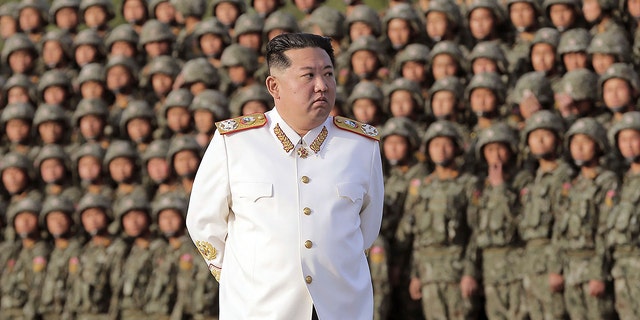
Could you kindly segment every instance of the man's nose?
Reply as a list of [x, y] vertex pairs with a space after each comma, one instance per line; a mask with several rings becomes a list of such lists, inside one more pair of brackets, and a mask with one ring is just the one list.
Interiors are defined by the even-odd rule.
[[322, 92], [327, 91], [328, 87], [327, 83], [326, 82], [327, 80], [322, 76], [318, 76], [317, 78], [316, 76], [315, 87], [315, 91], [318, 92]]

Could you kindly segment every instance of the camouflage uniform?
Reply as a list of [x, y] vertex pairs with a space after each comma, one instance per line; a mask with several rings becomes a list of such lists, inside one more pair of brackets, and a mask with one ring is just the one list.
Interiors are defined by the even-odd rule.
[[[76, 176], [78, 172], [78, 163], [82, 157], [94, 157], [102, 165], [105, 154], [105, 149], [96, 143], [88, 142], [76, 148], [71, 156], [72, 158], [72, 167]], [[103, 170], [97, 180], [92, 181], [82, 180], [77, 176], [76, 177], [77, 185], [80, 188], [83, 195], [88, 194], [99, 194], [109, 198], [113, 198], [113, 189], [106, 184], [103, 173]]]
[[[153, 110], [145, 100], [131, 100], [128, 106], [122, 113], [120, 120], [120, 131], [123, 137], [125, 137], [134, 142], [139, 153], [143, 153], [147, 147], [149, 142], [153, 139], [153, 131], [156, 126], [155, 121], [155, 114]], [[147, 137], [143, 137], [141, 141], [133, 141], [127, 131], [128, 123], [135, 119], [143, 119], [149, 122], [151, 129]]]
[[[421, 180], [419, 186], [412, 183], [412, 187], [417, 189], [417, 195], [408, 197], [405, 204], [405, 213], [399, 227], [400, 231], [414, 236], [411, 273], [413, 278], [419, 278], [422, 286], [422, 301], [424, 313], [427, 319], [438, 319], [442, 318], [459, 319], [474, 318], [475, 297], [463, 298], [460, 287], [462, 276], [469, 276], [479, 279], [479, 270], [474, 250], [469, 247], [470, 221], [475, 221], [475, 217], [468, 217], [470, 204], [479, 200], [476, 193], [478, 181], [474, 176], [464, 173], [442, 180], [434, 173]], [[435, 137], [450, 137], [461, 150], [461, 138], [454, 125], [446, 121], [438, 121], [431, 125], [427, 131], [424, 140], [426, 146]]]
[[[19, 50], [25, 50], [31, 53], [33, 59], [32, 66], [31, 70], [26, 70], [26, 76], [28, 76], [32, 83], [37, 83], [39, 78], [35, 72], [35, 62], [38, 55], [37, 49], [34, 44], [27, 35], [18, 32], [7, 39], [4, 44], [2, 50], [0, 54], [0, 60], [4, 66], [5, 66], [9, 69], [9, 58], [11, 54]], [[14, 73], [13, 70], [8, 70], [12, 74]]]
[[640, 92], [640, 78], [632, 66], [633, 65], [622, 63], [613, 63], [600, 77], [598, 81], [598, 87], [602, 101], [604, 102], [603, 91], [604, 84], [609, 80], [615, 78], [625, 80], [630, 88], [630, 98], [629, 105], [623, 106], [616, 106], [614, 105], [610, 106], [605, 104], [606, 108], [614, 114], [603, 124], [606, 129], [612, 128], [625, 112], [637, 108], [637, 102], [635, 102]]
[[[605, 236], [606, 245], [612, 250], [613, 263], [611, 273], [614, 282], [615, 296], [615, 308], [621, 320], [634, 319], [640, 314], [640, 305], [636, 298], [639, 293], [638, 283], [640, 252], [638, 248], [638, 239], [640, 232], [638, 226], [640, 195], [640, 175], [630, 170], [624, 174], [618, 202], [608, 217]], [[628, 129], [640, 131], [640, 112], [628, 112], [623, 117], [608, 133], [610, 144], [618, 149], [618, 133]]]
[[[139, 168], [139, 155], [137, 151], [129, 141], [121, 140], [113, 140], [106, 151], [103, 163], [105, 173], [109, 173], [109, 165], [114, 158], [122, 157], [130, 159], [134, 163], [134, 167]], [[116, 202], [123, 197], [131, 194], [146, 195], [144, 188], [140, 185], [138, 172], [134, 171], [133, 176], [129, 180], [118, 183], [116, 188], [114, 191], [114, 202]]]
[[[43, 181], [42, 191], [45, 196], [63, 196], [75, 203], [81, 198], [82, 194], [79, 188], [73, 184], [70, 175], [66, 175], [62, 180], [48, 183]], [[65, 150], [61, 146], [55, 145], [44, 145], [35, 160], [35, 167], [39, 177], [40, 175], [40, 167], [43, 161], [50, 159], [57, 159], [61, 162], [65, 169], [66, 173], [70, 173], [69, 168], [70, 162], [69, 157]]]
[[[15, 208], [22, 200], [29, 199], [39, 202], [42, 198], [42, 193], [35, 186], [33, 172], [33, 162], [25, 156], [19, 153], [12, 152], [4, 154], [0, 163], [0, 177], [7, 168], [20, 168], [27, 178], [26, 186], [21, 190], [19, 190], [15, 193], [9, 194], [9, 198], [7, 200], [7, 207], [5, 219], [7, 223], [4, 232], [4, 239], [11, 242], [15, 240], [15, 233], [12, 224], [9, 224], [8, 213], [16, 210]], [[3, 185], [4, 189], [6, 190], [6, 186]]]
[[[42, 285], [42, 291], [40, 299], [39, 312], [45, 319], [63, 319], [71, 315], [65, 313], [65, 305], [71, 285], [68, 281], [69, 273], [69, 265], [72, 258], [77, 258], [81, 247], [80, 238], [76, 236], [69, 230], [68, 238], [56, 241], [50, 256], [46, 271], [46, 275]], [[46, 226], [47, 215], [52, 212], [64, 212], [72, 223], [70, 227], [73, 228], [74, 204], [68, 199], [62, 196], [54, 196], [46, 199], [40, 214], [40, 224]]]
[[77, 146], [86, 142], [91, 142], [99, 144], [102, 148], [106, 149], [109, 145], [110, 141], [106, 136], [107, 131], [111, 131], [111, 127], [107, 127], [108, 107], [106, 102], [100, 99], [82, 99], [78, 104], [73, 114], [71, 124], [73, 128], [79, 128], [81, 119], [86, 116], [90, 115], [95, 116], [102, 120], [104, 124], [103, 135], [96, 137], [85, 137], [78, 132], [78, 135], [73, 139], [75, 143], [70, 149], [75, 149]]
[[20, 119], [30, 124], [32, 123], [35, 113], [35, 111], [32, 105], [28, 103], [13, 103], [6, 106], [2, 111], [0, 118], [0, 125], [5, 137], [1, 140], [7, 141], [0, 146], [0, 153], [15, 152], [19, 153], [31, 159], [35, 158], [37, 151], [38, 150], [32, 147], [30, 136], [28, 136], [24, 141], [9, 141], [6, 137], [5, 129], [8, 121], [15, 119]]
[[[525, 243], [525, 247], [522, 258], [521, 268], [523, 275], [523, 285], [526, 292], [528, 309], [532, 320], [547, 319], [560, 319], [564, 317], [564, 305], [561, 293], [552, 293], [549, 284], [549, 273], [561, 273], [561, 267], [555, 252], [555, 244], [551, 242], [554, 223], [561, 213], [563, 203], [568, 195], [562, 184], [573, 176], [574, 170], [565, 162], [561, 160], [555, 160], [556, 168], [549, 171], [541, 168], [536, 171], [534, 180], [519, 191], [522, 208], [522, 216], [518, 224], [518, 229], [520, 236]], [[525, 144], [531, 132], [541, 129], [549, 130], [556, 134], [557, 140], [556, 156], [560, 156], [561, 140], [564, 130], [563, 119], [549, 111], [543, 110], [536, 113], [528, 119], [522, 133], [522, 140]]]
[[[562, 266], [565, 282], [564, 300], [570, 317], [574, 319], [605, 319], [612, 318], [615, 314], [613, 310], [613, 289], [611, 285], [609, 272], [610, 260], [604, 241], [607, 220], [617, 197], [618, 185], [618, 180], [615, 174], [598, 166], [592, 177], [582, 172], [569, 183], [565, 184], [567, 191], [567, 200], [560, 213], [554, 226], [554, 236], [558, 244], [559, 255], [563, 257]], [[582, 134], [586, 135], [596, 143], [601, 153], [606, 154], [609, 150], [609, 146], [604, 128], [592, 118], [581, 118], [567, 131], [565, 144], [568, 149], [573, 135]], [[605, 282], [606, 287], [602, 297], [594, 297], [589, 294], [589, 282], [595, 280]]]

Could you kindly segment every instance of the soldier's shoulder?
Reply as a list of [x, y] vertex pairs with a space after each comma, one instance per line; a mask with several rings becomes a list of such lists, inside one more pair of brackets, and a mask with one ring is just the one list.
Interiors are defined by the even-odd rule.
[[596, 183], [600, 185], [604, 185], [606, 184], [608, 185], [612, 183], [616, 183], [618, 182], [618, 178], [615, 172], [614, 172], [610, 170], [603, 170], [598, 176], [596, 179]]
[[379, 141], [380, 137], [379, 133], [376, 127], [371, 125], [359, 122], [355, 120], [340, 116], [333, 117], [333, 122], [336, 127], [340, 129], [360, 135], [374, 140]]
[[254, 114], [246, 115], [220, 121], [215, 123], [216, 126], [219, 132], [223, 135], [242, 131], [257, 128], [264, 126], [267, 122], [266, 116], [262, 113], [256, 113]]

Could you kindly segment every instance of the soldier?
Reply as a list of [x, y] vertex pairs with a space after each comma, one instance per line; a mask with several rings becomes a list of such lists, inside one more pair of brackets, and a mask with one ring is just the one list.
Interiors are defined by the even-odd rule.
[[193, 185], [193, 181], [201, 159], [202, 149], [192, 136], [185, 135], [175, 137], [171, 140], [166, 158], [168, 166], [170, 171], [170, 175], [174, 178], [175, 188], [174, 193], [183, 198], [188, 199]]
[[591, 27], [590, 33], [595, 35], [596, 34], [608, 32], [623, 34], [627, 39], [629, 36], [626, 30], [620, 23], [617, 18], [620, 4], [616, 1], [606, 0], [587, 0], [583, 2], [582, 8], [582, 12], [586, 21]]
[[105, 56], [104, 45], [101, 37], [98, 32], [92, 29], [86, 29], [79, 32], [74, 39], [73, 46], [72, 48], [74, 61], [77, 66], [81, 68], [90, 63], [102, 63]]
[[73, 70], [71, 50], [73, 42], [72, 36], [68, 31], [62, 30], [51, 30], [46, 33], [39, 44], [39, 49], [41, 53], [37, 68], [40, 70], [58, 70], [62, 71], [70, 78], [76, 75], [77, 71]]
[[560, 72], [559, 67], [561, 63], [558, 60], [557, 49], [561, 33], [553, 28], [542, 28], [537, 31], [531, 44], [529, 58], [531, 65], [531, 71], [543, 72], [550, 83], [552, 87], [556, 86], [560, 79]]
[[377, 85], [372, 82], [360, 82], [354, 87], [349, 96], [347, 102], [350, 112], [356, 120], [373, 126], [381, 126], [384, 124], [386, 116], [383, 110], [383, 102], [384, 96], [381, 89]]
[[413, 235], [413, 244], [410, 292], [412, 298], [416, 300], [421, 298], [425, 319], [447, 318], [452, 319], [467, 319], [473, 317], [476, 303], [475, 294], [478, 288], [479, 269], [469, 244], [470, 221], [466, 211], [472, 201], [478, 201], [476, 191], [477, 179], [471, 175], [459, 171], [454, 159], [463, 153], [461, 137], [453, 123], [446, 121], [439, 121], [432, 124], [427, 131], [423, 139], [429, 159], [435, 166], [434, 172], [422, 179], [419, 185], [412, 183], [412, 188], [416, 188], [417, 194], [407, 199], [405, 205], [405, 213], [399, 227]]
[[139, 319], [149, 317], [144, 307], [149, 306], [149, 297], [147, 293], [149, 289], [150, 279], [153, 273], [153, 265], [158, 253], [161, 243], [155, 240], [150, 231], [151, 219], [149, 203], [146, 196], [138, 194], [128, 194], [115, 203], [115, 219], [119, 226], [122, 238], [130, 245], [130, 250], [123, 258], [122, 267], [119, 271], [120, 275], [117, 285], [112, 295], [112, 299], [116, 302], [119, 318], [125, 320]]
[[112, 2], [108, 0], [81, 0], [80, 5], [80, 15], [85, 25], [90, 29], [97, 31], [100, 37], [104, 36], [109, 30], [109, 23], [115, 16], [115, 14]]
[[550, 110], [554, 104], [554, 97], [550, 82], [543, 72], [529, 72], [519, 78], [513, 90], [508, 98], [508, 100], [516, 112], [517, 117], [510, 117], [509, 122], [515, 122], [513, 125], [518, 129], [525, 127], [525, 121], [537, 112], [543, 109]]
[[138, 45], [139, 39], [139, 35], [130, 24], [121, 24], [114, 28], [104, 39], [105, 48], [108, 56], [122, 55], [133, 59], [137, 59], [139, 54]]
[[522, 275], [516, 267], [520, 262], [522, 243], [517, 234], [517, 225], [520, 215], [519, 191], [531, 176], [525, 171], [519, 171], [515, 160], [518, 154], [518, 142], [514, 131], [503, 123], [498, 123], [481, 131], [475, 148], [476, 158], [486, 169], [482, 174], [484, 182], [479, 190], [478, 200], [471, 203], [474, 221], [469, 222], [474, 230], [471, 247], [476, 246], [482, 262], [482, 275], [486, 305], [486, 314], [489, 319], [527, 319], [526, 300], [522, 283]]
[[525, 145], [526, 151], [536, 162], [537, 170], [533, 181], [518, 191], [522, 208], [522, 216], [518, 224], [519, 235], [525, 243], [525, 247], [522, 258], [523, 284], [526, 294], [529, 315], [532, 320], [547, 319], [561, 319], [565, 317], [564, 303], [562, 297], [562, 284], [561, 267], [557, 256], [554, 251], [555, 245], [552, 241], [552, 235], [554, 224], [561, 212], [563, 203], [568, 195], [562, 184], [572, 177], [574, 171], [567, 163], [562, 160], [562, 138], [564, 131], [563, 120], [557, 115], [547, 110], [543, 110], [536, 113], [526, 121], [526, 125], [521, 133], [521, 139]]
[[384, 54], [390, 57], [394, 57], [398, 52], [405, 48], [408, 44], [415, 43], [425, 43], [424, 28], [414, 8], [407, 3], [402, 3], [389, 8], [382, 19], [383, 33], [381, 40]]
[[264, 58], [261, 53], [263, 42], [262, 33], [264, 25], [264, 19], [255, 13], [245, 13], [238, 17], [234, 29], [233, 42], [250, 49], [260, 57], [260, 63], [264, 63]]
[[70, 164], [68, 155], [61, 146], [54, 144], [49, 144], [42, 147], [34, 161], [34, 166], [36, 170], [41, 191], [45, 196], [63, 196], [69, 199], [74, 203], [78, 201], [82, 195], [80, 189], [74, 185], [70, 175], [71, 171], [69, 167]]
[[[383, 107], [384, 112], [392, 117], [405, 117], [410, 119], [416, 123], [423, 124], [424, 110], [424, 100], [421, 94], [420, 88], [418, 84], [412, 81], [402, 78], [398, 78], [388, 85], [383, 87], [384, 96], [385, 96]], [[423, 129], [426, 130], [426, 126]]]
[[12, 103], [5, 107], [0, 116], [0, 123], [4, 134], [2, 139], [3, 141], [2, 153], [11, 152], [16, 152], [28, 157], [31, 158], [35, 157], [35, 152], [32, 147], [32, 123], [35, 111], [29, 103]]
[[302, 30], [314, 34], [329, 37], [331, 41], [332, 47], [336, 56], [340, 55], [343, 51], [342, 50], [341, 43], [345, 37], [345, 30], [344, 26], [345, 22], [345, 15], [340, 11], [328, 6], [320, 6], [312, 12], [308, 19], [302, 25]]
[[582, 118], [575, 122], [566, 133], [565, 145], [569, 149], [572, 161], [579, 169], [577, 176], [562, 186], [567, 189], [567, 200], [556, 219], [553, 235], [557, 242], [557, 253], [562, 259], [562, 276], [565, 281], [564, 300], [569, 316], [573, 319], [606, 319], [614, 317], [613, 290], [610, 280], [610, 258], [604, 242], [606, 223], [617, 197], [618, 188], [618, 179], [614, 173], [603, 168], [599, 163], [600, 158], [610, 150], [605, 130], [598, 122], [591, 118]]
[[192, 99], [189, 109], [192, 113], [192, 117], [194, 121], [194, 128], [196, 132], [195, 136], [198, 143], [204, 148], [208, 145], [215, 131], [215, 122], [221, 121], [230, 118], [229, 101], [221, 92], [214, 90], [205, 90]]
[[272, 109], [274, 104], [273, 99], [264, 86], [258, 84], [254, 84], [238, 92], [230, 101], [229, 106], [231, 117], [235, 117], [243, 115], [248, 115], [256, 113], [263, 113]]
[[44, 30], [48, 23], [49, 2], [45, 0], [25, 0], [20, 2], [20, 6], [18, 8], [18, 26], [20, 31], [25, 33], [33, 43], [39, 43], [45, 31]]
[[106, 149], [110, 143], [106, 133], [107, 129], [108, 106], [102, 99], [82, 99], [78, 104], [72, 118], [72, 125], [77, 131], [74, 136], [74, 142], [76, 146], [85, 142], [94, 142], [99, 144]]
[[69, 258], [69, 281], [72, 286], [66, 305], [66, 312], [77, 319], [97, 319], [114, 318], [117, 314], [117, 305], [113, 299], [114, 292], [120, 279], [122, 260], [128, 249], [128, 245], [121, 239], [115, 237], [108, 232], [108, 224], [113, 221], [111, 200], [101, 195], [87, 193], [79, 202], [76, 210], [77, 218], [81, 223], [83, 232], [88, 236], [88, 241], [82, 248], [78, 256]]
[[545, 0], [543, 3], [543, 9], [549, 22], [551, 22], [553, 28], [557, 29], [560, 32], [564, 32], [571, 29], [585, 26], [581, 12], [580, 3], [578, 0]]
[[357, 83], [364, 81], [372, 81], [379, 85], [386, 81], [389, 71], [385, 66], [386, 64], [379, 42], [371, 36], [364, 36], [351, 43], [347, 51], [337, 59], [345, 66], [340, 67], [337, 78], [338, 85], [343, 86], [347, 92], [352, 91]]
[[169, 147], [169, 140], [157, 139], [150, 143], [148, 147], [142, 155], [142, 161], [144, 173], [143, 178], [143, 184], [149, 195], [153, 195], [152, 199], [154, 201], [166, 193], [173, 191], [174, 184], [172, 184], [169, 166], [166, 159]]
[[253, 10], [263, 18], [266, 19], [276, 12], [280, 12], [277, 10], [285, 6], [286, 2], [282, 0], [270, 1], [272, 0], [251, 0], [250, 5]]
[[425, 110], [428, 118], [428, 122], [432, 122], [438, 120], [447, 120], [457, 124], [466, 124], [468, 117], [468, 108], [465, 107], [464, 91], [465, 89], [459, 78], [455, 77], [446, 77], [436, 81], [429, 89], [429, 97], [425, 101]]
[[134, 143], [139, 153], [142, 154], [149, 144], [153, 139], [153, 133], [156, 128], [155, 119], [155, 114], [153, 110], [145, 100], [133, 100], [123, 112], [120, 121], [120, 132], [123, 132], [122, 137], [129, 140]]
[[587, 50], [591, 40], [591, 37], [587, 30], [582, 28], [574, 28], [576, 29], [569, 30], [561, 35], [557, 49], [557, 53], [561, 58], [563, 66], [567, 72], [582, 68], [589, 68]]
[[37, 134], [36, 136], [38, 141], [41, 145], [55, 144], [66, 147], [69, 141], [70, 127], [68, 116], [63, 108], [56, 104], [41, 104], [35, 113], [33, 122], [33, 126]]
[[149, 18], [149, 14], [147, 10], [147, 0], [123, 0], [120, 7], [122, 16], [127, 23], [133, 26], [134, 29], [139, 33]]
[[503, 41], [500, 37], [503, 33], [498, 31], [504, 28], [504, 23], [506, 18], [502, 6], [500, 6], [496, 0], [476, 0], [467, 5], [466, 15], [466, 19], [468, 22], [470, 40], [467, 44], [467, 48], [472, 49], [478, 42], [485, 41], [491, 41], [499, 45], [503, 45]]
[[220, 59], [224, 49], [232, 42], [227, 28], [219, 21], [215, 18], [211, 17], [200, 22], [196, 26], [193, 35], [196, 43], [195, 44], [199, 54], [206, 58], [213, 66], [220, 67], [221, 63]]
[[33, 319], [39, 316], [38, 311], [41, 291], [37, 289], [42, 287], [50, 251], [49, 245], [40, 238], [41, 227], [38, 218], [41, 208], [38, 200], [27, 197], [17, 202], [7, 213], [7, 223], [15, 230], [17, 237], [11, 246], [6, 264], [2, 269], [0, 280], [1, 285], [0, 314], [0, 319]]
[[37, 86], [38, 100], [42, 103], [61, 106], [68, 110], [73, 105], [71, 101], [73, 97], [72, 94], [71, 81], [63, 71], [54, 69], [45, 72], [40, 78], [40, 80]]
[[6, 40], [3, 46], [0, 58], [3, 65], [8, 66], [10, 75], [15, 74], [25, 74], [30, 78], [31, 82], [36, 83], [38, 78], [35, 74], [36, 61], [38, 57], [38, 54], [35, 46], [29, 38], [24, 33], [16, 33]]
[[378, 235], [376, 239], [369, 250], [369, 254], [367, 258], [371, 274], [371, 278], [373, 289], [373, 320], [380, 320], [387, 319], [391, 313], [391, 284], [389, 280], [389, 248], [388, 244], [382, 235]]
[[197, 25], [202, 19], [206, 11], [207, 3], [203, 0], [174, 0], [170, 2], [175, 5], [176, 13], [176, 22], [184, 27], [180, 28], [176, 41], [176, 51], [179, 58], [185, 61], [188, 61], [199, 56], [197, 41], [194, 32]]
[[45, 277], [43, 281], [39, 307], [39, 314], [46, 319], [64, 319], [70, 316], [66, 311], [65, 306], [68, 295], [71, 288], [71, 284], [68, 280], [71, 259], [76, 259], [80, 252], [81, 246], [80, 238], [75, 236], [74, 205], [69, 199], [63, 196], [53, 196], [45, 199], [40, 214], [40, 224], [46, 226], [46, 230], [53, 239], [53, 246], [47, 266]]
[[350, 14], [346, 16], [345, 23], [347, 27], [347, 31], [344, 42], [343, 47], [347, 47], [352, 42], [363, 36], [372, 36], [376, 38], [380, 37], [382, 30], [381, 22], [377, 12], [368, 5], [363, 4], [354, 6]]
[[157, 20], [166, 24], [170, 26], [176, 36], [180, 30], [177, 23], [176, 18], [177, 11], [172, 1], [166, 0], [151, 0], [148, 4], [148, 10], [149, 18]]
[[239, 44], [233, 44], [225, 48], [220, 59], [220, 65], [222, 69], [224, 77], [228, 78], [228, 83], [223, 84], [221, 91], [226, 95], [231, 97], [238, 91], [258, 82], [254, 75], [257, 70], [259, 65], [258, 60], [258, 56], [254, 50]]
[[458, 6], [453, 1], [445, 0], [437, 0], [433, 1], [429, 1], [428, 8], [422, 10], [423, 16], [426, 22], [425, 28], [427, 36], [429, 40], [427, 43], [429, 47], [433, 47], [438, 42], [443, 40], [448, 41], [452, 41], [456, 43], [461, 43], [462, 37], [463, 35], [460, 28], [463, 21], [462, 15]]
[[464, 80], [466, 76], [466, 70], [465, 61], [463, 57], [463, 53], [458, 45], [450, 41], [441, 41], [436, 44], [429, 53], [429, 60], [431, 61], [430, 72], [431, 77], [436, 81], [445, 77], [454, 76]]
[[[178, 62], [175, 58], [168, 56], [160, 56], [151, 60], [143, 69], [143, 74], [140, 83], [140, 87], [145, 88], [147, 100], [152, 106], [154, 111], [159, 114], [161, 110], [166, 98], [172, 89], [176, 78], [180, 71], [180, 66]], [[162, 119], [162, 117], [158, 117], [158, 121]]]
[[82, 99], [100, 99], [110, 104], [114, 98], [111, 92], [107, 89], [105, 80], [104, 67], [98, 63], [91, 63], [82, 67], [76, 79], [77, 92]]
[[138, 73], [138, 68], [136, 62], [132, 59], [121, 56], [110, 57], [105, 67], [105, 79], [106, 87], [113, 95], [115, 100], [109, 108], [109, 125], [112, 127], [113, 133], [112, 135], [117, 137], [122, 135], [119, 129], [120, 118], [124, 109], [128, 106], [129, 101], [136, 99], [139, 93], [137, 90], [138, 81], [137, 77]]
[[630, 51], [631, 52], [629, 41], [624, 36], [617, 33], [604, 33], [595, 35], [592, 39], [587, 50], [593, 69], [598, 75], [602, 75], [614, 63], [631, 63]]
[[276, 11], [271, 14], [266, 18], [263, 29], [262, 29], [264, 41], [268, 42], [276, 36], [285, 33], [296, 33], [301, 32], [296, 19], [293, 15], [287, 12], [281, 11]]
[[484, 41], [476, 44], [466, 58], [469, 63], [471, 73], [475, 75], [484, 72], [493, 72], [499, 74], [505, 83], [508, 82], [509, 66], [502, 47], [497, 42], [491, 41]]
[[601, 75], [598, 82], [598, 86], [602, 93], [602, 100], [607, 109], [612, 113], [611, 120], [604, 126], [609, 128], [621, 119], [625, 112], [636, 110], [636, 101], [640, 93], [640, 79], [632, 66], [628, 64], [616, 63], [607, 69], [605, 73]]
[[157, 20], [152, 19], [146, 22], [142, 27], [140, 34], [139, 44], [145, 54], [146, 61], [148, 61], [159, 56], [166, 55], [172, 56], [173, 50], [173, 44], [175, 41], [175, 36], [169, 27], [169, 26]]
[[144, 188], [140, 185], [139, 163], [138, 159], [139, 157], [138, 152], [130, 142], [125, 140], [113, 140], [110, 144], [106, 152], [103, 163], [104, 169], [108, 176], [115, 185], [114, 192], [114, 202], [127, 195], [132, 194], [141, 194], [146, 195]]
[[576, 69], [566, 73], [563, 77], [555, 95], [555, 107], [563, 118], [567, 126], [571, 126], [576, 119], [584, 117], [594, 117], [602, 124], [606, 122], [609, 118], [609, 114], [597, 104], [598, 98], [598, 87], [597, 89], [598, 78], [595, 73], [586, 69]]
[[162, 111], [162, 117], [167, 125], [158, 131], [157, 136], [165, 138], [169, 138], [176, 135], [187, 134], [191, 134], [193, 123], [191, 114], [188, 109], [193, 99], [192, 93], [186, 89], [182, 88], [171, 91], [165, 101]]
[[640, 188], [638, 176], [640, 151], [637, 146], [640, 138], [640, 112], [628, 112], [608, 132], [609, 141], [630, 167], [624, 174], [620, 191], [619, 202], [608, 216], [605, 234], [604, 234], [607, 247], [611, 249], [613, 261], [611, 273], [614, 282], [615, 294], [615, 307], [620, 319], [635, 319], [640, 313], [640, 307], [635, 299], [637, 288], [637, 271], [639, 254], [637, 244], [639, 231], [637, 223], [639, 216], [637, 204], [640, 199]]
[[[385, 198], [380, 238], [374, 244], [379, 244], [377, 249], [370, 252], [370, 263], [375, 263], [376, 266], [388, 268], [387, 275], [381, 272], [375, 272], [372, 264], [372, 279], [379, 279], [386, 280], [391, 288], [390, 296], [391, 300], [387, 311], [400, 319], [409, 319], [413, 316], [421, 316], [421, 307], [419, 303], [410, 298], [408, 289], [410, 278], [410, 262], [412, 238], [406, 236], [398, 230], [398, 224], [404, 215], [403, 208], [410, 189], [410, 181], [421, 178], [427, 175], [428, 169], [424, 163], [420, 161], [417, 154], [420, 142], [419, 134], [414, 123], [405, 118], [390, 118], [385, 124], [381, 131], [381, 136], [384, 168]], [[374, 281], [374, 293], [376, 290], [376, 286]], [[396, 237], [396, 232], [401, 235]]]
[[220, 82], [220, 77], [216, 68], [212, 65], [204, 58], [197, 58], [188, 61], [182, 68], [181, 72], [178, 77], [177, 83], [179, 88], [187, 88], [194, 96], [206, 89], [218, 89]]
[[509, 64], [509, 69], [510, 73], [516, 76], [526, 72], [527, 57], [529, 53], [530, 46], [536, 32], [544, 24], [540, 2], [531, 0], [508, 0], [506, 4], [509, 15], [510, 23], [514, 30], [513, 35], [509, 42], [511, 44], [509, 49], [505, 51]]
[[51, 5], [49, 12], [49, 19], [50, 23], [61, 29], [74, 35], [77, 33], [77, 27], [79, 26], [80, 22], [79, 12], [80, 0], [54, 0]]
[[8, 2], [0, 6], [0, 37], [3, 42], [18, 31], [18, 26], [17, 19], [15, 13], [20, 3], [14, 2]]
[[[230, 29], [233, 30], [236, 22], [239, 16], [246, 12], [246, 4], [244, 1], [234, 0], [213, 0], [211, 11], [213, 16]], [[229, 33], [233, 34], [232, 31]]]
[[425, 99], [428, 95], [427, 91], [429, 78], [427, 74], [428, 66], [429, 49], [426, 45], [420, 44], [410, 44], [397, 54], [394, 63], [392, 71], [393, 77], [402, 77], [415, 82], [421, 86], [421, 93]]
[[74, 176], [76, 181], [76, 185], [82, 189], [82, 194], [92, 193], [93, 194], [99, 194], [109, 198], [113, 197], [113, 191], [107, 184], [102, 165], [105, 154], [105, 150], [97, 143], [89, 142], [78, 147], [72, 155], [73, 161], [72, 165], [74, 172]]

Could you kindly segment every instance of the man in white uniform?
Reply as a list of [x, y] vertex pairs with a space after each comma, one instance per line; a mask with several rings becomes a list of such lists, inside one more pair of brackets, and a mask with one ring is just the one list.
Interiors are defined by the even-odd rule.
[[239, 117], [217, 123], [217, 130], [207, 150], [195, 179], [187, 217], [187, 227], [192, 238], [220, 285], [220, 319], [274, 319], [293, 320], [318, 318], [323, 319], [371, 319], [373, 314], [372, 286], [365, 253], [377, 236], [382, 218], [383, 182], [377, 131], [374, 127], [341, 117], [329, 117], [336, 95], [333, 51], [329, 39], [309, 34], [284, 34], [271, 40], [267, 46], [267, 60], [270, 74], [265, 83], [275, 101], [275, 109], [266, 113]]

